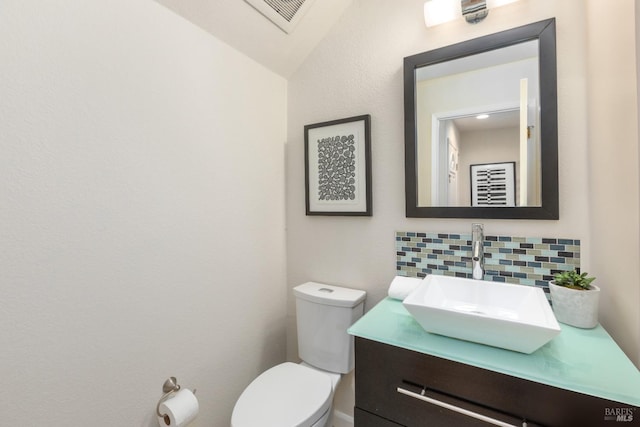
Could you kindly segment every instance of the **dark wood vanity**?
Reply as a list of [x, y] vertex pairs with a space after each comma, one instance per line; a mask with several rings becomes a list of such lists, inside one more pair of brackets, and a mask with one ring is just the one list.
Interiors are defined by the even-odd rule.
[[[528, 427], [537, 426], [606, 426], [605, 415], [608, 409], [628, 407], [624, 404], [518, 378], [361, 338], [356, 338], [356, 396], [355, 427], [384, 426], [487, 426], [489, 423], [421, 399], [425, 397], [515, 426], [522, 426], [525, 421]], [[632, 410], [624, 425], [640, 425], [640, 414]]]
[[[576, 344], [575, 338], [543, 350], [543, 354], [527, 355], [420, 332], [408, 313], [403, 315], [403, 308], [399, 302], [384, 300], [380, 307], [374, 307], [371, 322], [365, 316], [362, 324], [357, 324], [349, 330], [355, 336], [356, 354], [355, 427], [428, 426], [486, 426], [490, 425], [519, 426], [591, 426], [640, 425], [640, 412], [636, 403], [640, 400], [640, 373], [624, 355], [620, 356], [613, 347], [601, 353], [594, 347], [593, 358], [604, 357], [610, 349], [614, 358], [608, 361], [619, 366], [601, 368], [611, 373], [596, 374], [593, 381], [587, 379], [573, 388], [588, 388], [590, 382], [595, 385], [611, 376], [611, 390], [621, 390], [628, 403], [606, 398], [608, 391], [603, 391], [604, 396], [570, 390], [583, 369], [585, 378], [593, 374], [588, 362], [582, 368], [580, 360], [569, 366], [562, 358], [564, 344]], [[383, 336], [393, 334], [392, 340], [411, 348], [413, 340], [419, 341], [418, 348], [426, 340], [433, 340], [434, 353], [440, 353], [449, 341], [455, 353], [462, 350], [479, 353], [478, 360], [486, 358], [495, 360], [497, 369], [489, 369], [388, 343], [378, 341], [375, 337], [365, 337], [372, 329]], [[589, 331], [568, 330], [567, 336], [574, 334], [588, 346], [578, 350], [582, 352], [595, 343], [610, 347], [616, 343], [602, 341], [609, 335], [600, 327], [594, 342], [589, 342]], [[557, 377], [559, 384], [568, 383], [566, 388], [516, 376], [520, 372], [545, 372], [552, 378]], [[527, 363], [537, 365], [528, 368]]]

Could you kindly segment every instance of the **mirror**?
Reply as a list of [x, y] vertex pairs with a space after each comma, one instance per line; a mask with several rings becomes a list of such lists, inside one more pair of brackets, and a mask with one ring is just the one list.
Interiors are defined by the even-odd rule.
[[554, 219], [558, 219], [557, 123], [555, 19], [543, 21], [411, 56], [404, 59], [405, 111], [405, 180], [407, 217]]

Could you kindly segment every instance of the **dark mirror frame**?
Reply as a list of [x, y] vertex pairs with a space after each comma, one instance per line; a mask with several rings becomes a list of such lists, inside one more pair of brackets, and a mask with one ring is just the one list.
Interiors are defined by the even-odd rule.
[[[405, 155], [405, 196], [407, 217], [439, 218], [522, 219], [540, 219], [559, 220], [558, 159], [557, 79], [555, 17], [546, 20], [414, 55], [404, 58]], [[540, 113], [541, 157], [541, 206], [513, 207], [421, 207], [417, 205], [416, 129], [415, 86], [415, 69], [422, 67], [513, 45], [532, 40], [539, 40]]]

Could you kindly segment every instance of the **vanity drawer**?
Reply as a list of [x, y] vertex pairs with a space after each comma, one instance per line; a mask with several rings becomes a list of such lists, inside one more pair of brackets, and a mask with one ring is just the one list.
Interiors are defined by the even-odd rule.
[[[356, 388], [355, 395], [357, 408], [405, 426], [489, 426], [488, 422], [459, 413], [456, 408], [516, 426], [521, 426], [524, 419], [528, 426], [601, 426], [604, 420], [605, 408], [619, 407], [621, 404], [533, 382], [365, 339], [356, 337]], [[356, 427], [365, 427], [370, 424], [356, 422]], [[443, 401], [444, 405], [431, 403]]]
[[[465, 366], [423, 354], [363, 339], [356, 338], [356, 406], [405, 426], [488, 426], [485, 422], [449, 409], [447, 405], [514, 425], [521, 425], [522, 418], [490, 408], [503, 407], [504, 403], [500, 396], [512, 394], [513, 390], [498, 389], [498, 385], [493, 386], [484, 379], [465, 371]], [[442, 402], [442, 406], [432, 402]]]

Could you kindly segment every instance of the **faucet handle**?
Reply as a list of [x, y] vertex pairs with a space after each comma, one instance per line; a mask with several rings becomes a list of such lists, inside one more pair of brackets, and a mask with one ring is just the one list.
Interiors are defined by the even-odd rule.
[[474, 242], [484, 240], [483, 225], [484, 224], [478, 223], [472, 223], [472, 239]]

